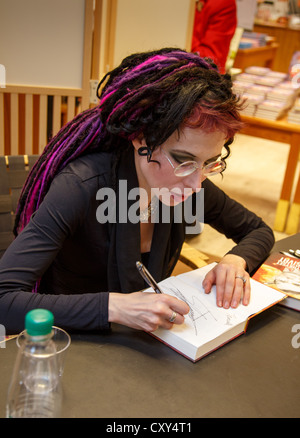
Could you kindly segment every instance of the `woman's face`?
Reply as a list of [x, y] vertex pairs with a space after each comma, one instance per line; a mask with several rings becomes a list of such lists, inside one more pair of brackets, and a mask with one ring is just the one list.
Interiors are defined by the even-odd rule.
[[[185, 127], [180, 131], [180, 136], [176, 130], [163, 144], [152, 153], [152, 162], [148, 162], [146, 156], [140, 156], [137, 151], [141, 147], [147, 146], [144, 138], [134, 140], [133, 145], [135, 149], [135, 162], [138, 179], [140, 187], [146, 190], [149, 196], [157, 195], [163, 203], [173, 206], [182, 202], [188, 197], [201, 189], [201, 183], [206, 177], [204, 176], [201, 168], [205, 165], [220, 158], [223, 146], [226, 140], [225, 134], [220, 131], [207, 133], [199, 128], [193, 128]], [[185, 161], [196, 161], [199, 168], [189, 175], [182, 177], [175, 176], [173, 165], [175, 168]]]

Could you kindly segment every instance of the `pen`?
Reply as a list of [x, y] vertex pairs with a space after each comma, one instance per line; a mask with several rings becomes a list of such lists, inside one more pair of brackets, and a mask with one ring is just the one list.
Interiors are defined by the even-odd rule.
[[140, 274], [149, 286], [153, 288], [156, 294], [157, 293], [162, 293], [157, 283], [146, 268], [140, 261], [136, 261], [136, 266]]
[[295, 254], [293, 254], [290, 252], [282, 251], [278, 251], [281, 253], [287, 256], [299, 259], [300, 257]]
[[289, 253], [297, 257], [298, 258], [300, 258], [300, 253], [299, 249], [293, 250], [294, 249], [289, 249]]

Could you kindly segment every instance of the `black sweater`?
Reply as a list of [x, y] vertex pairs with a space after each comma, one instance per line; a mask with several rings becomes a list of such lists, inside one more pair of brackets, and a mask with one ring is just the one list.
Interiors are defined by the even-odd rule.
[[[45, 198], [39, 208], [32, 216], [30, 222], [8, 249], [0, 261], [0, 323], [4, 325], [7, 333], [15, 333], [23, 330], [25, 314], [31, 309], [38, 307], [47, 308], [53, 312], [56, 325], [69, 330], [101, 330], [109, 328], [108, 317], [108, 304], [109, 292], [121, 292], [125, 293], [141, 290], [146, 286], [136, 270], [135, 262], [141, 259], [140, 248], [140, 230], [139, 223], [109, 223], [101, 224], [97, 221], [96, 213], [101, 201], [96, 199], [98, 190], [104, 187], [111, 187], [121, 180], [127, 180], [128, 190], [138, 186], [134, 164], [133, 153], [129, 153], [121, 159], [117, 174], [117, 179], [114, 183], [111, 174], [111, 153], [94, 153], [74, 160], [60, 174], [55, 177]], [[203, 183], [204, 193], [204, 221], [238, 243], [230, 252], [245, 258], [249, 272], [256, 268], [267, 256], [274, 243], [272, 230], [258, 217], [230, 198], [207, 178]], [[185, 235], [185, 223], [175, 223], [172, 214], [170, 223], [157, 223], [155, 226], [148, 266], [151, 273], [159, 281], [170, 275], [178, 259]], [[31, 292], [38, 281], [39, 293]], [[116, 206], [119, 200], [117, 191]]]

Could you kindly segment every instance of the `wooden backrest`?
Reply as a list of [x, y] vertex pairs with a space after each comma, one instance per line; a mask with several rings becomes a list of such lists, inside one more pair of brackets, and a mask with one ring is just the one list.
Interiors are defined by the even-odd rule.
[[14, 156], [10, 155], [11, 156], [0, 156], [0, 257], [1, 257], [14, 238], [13, 233], [13, 229], [16, 209], [21, 191], [29, 172], [39, 156], [40, 155], [33, 155], [29, 156], [19, 155]]

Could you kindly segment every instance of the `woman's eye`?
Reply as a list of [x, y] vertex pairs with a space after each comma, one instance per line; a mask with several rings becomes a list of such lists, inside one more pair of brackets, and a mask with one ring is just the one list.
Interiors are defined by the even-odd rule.
[[175, 155], [172, 155], [172, 158], [179, 164], [181, 164], [185, 162], [186, 160], [187, 162], [187, 159], [182, 158]]

